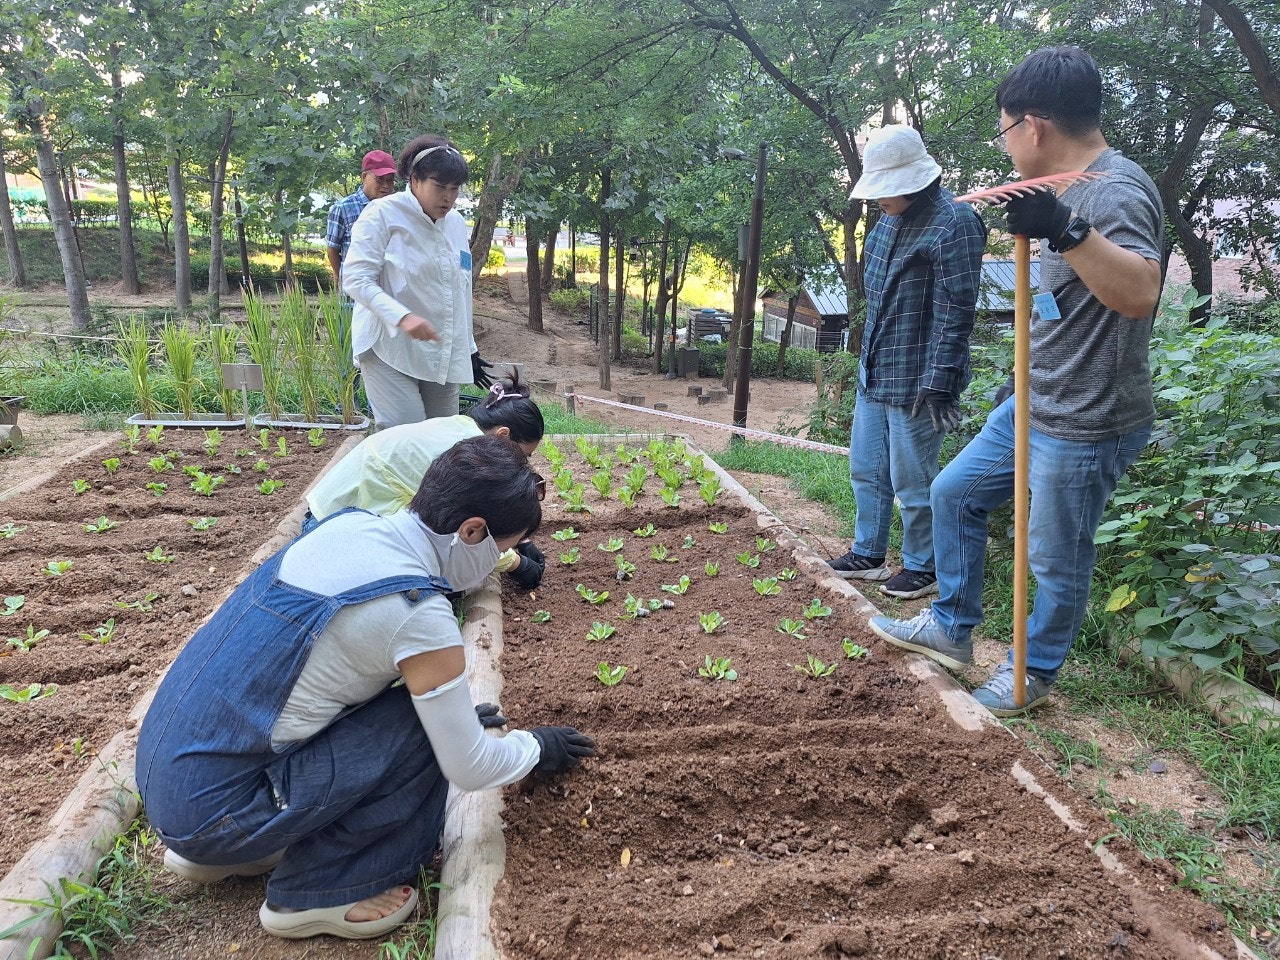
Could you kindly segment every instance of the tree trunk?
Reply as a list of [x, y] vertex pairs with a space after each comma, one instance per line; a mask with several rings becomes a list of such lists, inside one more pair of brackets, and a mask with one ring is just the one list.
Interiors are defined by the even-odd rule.
[[118, 63], [119, 45], [114, 43], [111, 48], [112, 64], [111, 77], [114, 119], [113, 149], [116, 185], [120, 269], [124, 292], [131, 295], [140, 293], [140, 285], [132, 221], [131, 203], [125, 146], [123, 106], [123, 88], [121, 74]]
[[181, 173], [181, 149], [175, 146], [167, 166], [169, 193], [171, 202], [175, 272], [175, 300], [177, 308], [184, 311], [191, 309], [192, 297], [189, 225], [186, 207], [185, 189]]
[[785, 369], [785, 357], [790, 341], [793, 330], [795, 316], [800, 296], [799, 290], [792, 292], [788, 299], [787, 314], [783, 330], [780, 336], [776, 373], [777, 377], [782, 377]]
[[[229, 107], [225, 114], [223, 135], [219, 150], [210, 170], [210, 258], [208, 280], [209, 311], [212, 318], [219, 317], [221, 296], [232, 292], [225, 268], [222, 222], [223, 218], [225, 181], [234, 123], [234, 111]], [[248, 264], [242, 264], [247, 274]]]
[[0, 227], [3, 231], [10, 281], [15, 287], [22, 288], [26, 287], [25, 267], [18, 242], [16, 228], [7, 188], [7, 176], [4, 160], [4, 141], [0, 130], [0, 185], [4, 185], [0, 190]]
[[[292, 251], [292, 234], [291, 230], [286, 229], [281, 232], [281, 240], [284, 259], [284, 273], [286, 282], [290, 284], [295, 283], [294, 267]], [[277, 189], [274, 196], [274, 201], [278, 211], [282, 201], [282, 189]]]
[[623, 315], [625, 304], [625, 291], [624, 274], [625, 268], [623, 252], [624, 246], [623, 238], [620, 230], [615, 239], [613, 254], [614, 264], [614, 284], [616, 304], [614, 310], [613, 328], [614, 340], [614, 361], [622, 361], [622, 343]]
[[73, 326], [77, 329], [87, 329], [91, 320], [84, 270], [76, 240], [69, 204], [61, 190], [54, 145], [50, 137], [45, 116], [46, 106], [42, 97], [28, 99], [26, 106], [26, 121], [35, 137], [37, 161], [63, 270]]
[[540, 289], [543, 295], [549, 295], [553, 286], [555, 253], [556, 244], [561, 224], [557, 221], [551, 225], [551, 230], [545, 248], [545, 253], [542, 262]]
[[526, 283], [528, 291], [528, 330], [542, 332], [544, 328], [542, 306], [539, 284], [541, 274], [540, 253], [540, 244], [532, 222], [526, 224]]
[[611, 189], [611, 170], [606, 169], [601, 172], [601, 184], [600, 199], [601, 219], [599, 227], [600, 252], [598, 273], [599, 303], [598, 353], [599, 357], [599, 385], [602, 390], [611, 390], [610, 361], [613, 345], [610, 327], [609, 290], [609, 266], [610, 225], [607, 210], [607, 204]]
[[660, 246], [660, 261], [658, 271], [656, 299], [654, 309], [655, 336], [652, 372], [658, 374], [663, 372], [663, 352], [666, 327], [666, 308], [669, 294], [666, 275], [670, 233], [670, 220], [666, 219], [663, 225], [663, 234]]
[[[505, 174], [503, 172], [503, 159], [501, 154], [496, 154], [491, 162], [482, 192], [475, 210], [475, 222], [470, 239], [469, 246], [473, 262], [473, 288], [487, 262], [493, 239], [494, 230], [504, 204], [507, 198], [518, 183], [528, 154], [523, 150], [514, 157]], [[531, 296], [537, 290], [531, 287]]]

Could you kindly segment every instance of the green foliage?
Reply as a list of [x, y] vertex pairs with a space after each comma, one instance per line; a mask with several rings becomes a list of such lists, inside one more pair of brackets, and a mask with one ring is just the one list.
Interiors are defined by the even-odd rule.
[[717, 611], [712, 611], [708, 613], [699, 613], [699, 623], [702, 630], [708, 634], [714, 634], [725, 622], [725, 618]]
[[611, 687], [620, 683], [628, 671], [628, 667], [621, 665], [612, 666], [606, 661], [602, 661], [597, 665], [595, 676], [603, 686]]
[[812, 654], [807, 654], [805, 665], [794, 665], [794, 669], [813, 679], [819, 679], [830, 676], [836, 669], [836, 663], [826, 664]]
[[731, 667], [731, 658], [725, 657], [718, 657], [714, 658], [710, 655], [706, 655], [702, 666], [698, 668], [698, 676], [713, 680], [723, 680], [731, 682], [738, 680], [738, 672]]

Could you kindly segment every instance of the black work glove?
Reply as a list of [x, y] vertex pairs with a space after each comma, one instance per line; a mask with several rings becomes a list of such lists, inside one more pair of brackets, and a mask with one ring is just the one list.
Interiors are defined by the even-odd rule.
[[963, 417], [958, 403], [948, 392], [925, 388], [921, 388], [913, 405], [911, 413], [912, 418], [918, 416], [922, 408], [927, 407], [935, 432], [954, 432]]
[[993, 397], [992, 408], [998, 407], [1006, 400], [1014, 394], [1014, 378], [1011, 373], [1009, 378], [996, 392]]
[[493, 378], [485, 371], [493, 369], [493, 365], [484, 360], [477, 351], [471, 354], [471, 363], [473, 374], [473, 384], [482, 389], [489, 389], [493, 383]]
[[1071, 209], [1060, 201], [1051, 188], [1037, 190], [1028, 195], [1015, 197], [1006, 203], [1006, 218], [1008, 230], [1011, 234], [1054, 241], [1061, 237], [1071, 218]]
[[475, 710], [482, 727], [487, 729], [503, 727], [507, 722], [506, 718], [502, 716], [498, 705], [486, 702], [475, 705]]
[[531, 541], [523, 541], [514, 548], [521, 558], [519, 566], [513, 570], [508, 572], [508, 576], [522, 589], [526, 591], [536, 589], [539, 585], [544, 574], [546, 561], [544, 553]]
[[562, 773], [578, 765], [583, 757], [595, 757], [594, 741], [588, 736], [569, 726], [540, 726], [529, 731], [538, 741], [541, 748], [541, 757], [532, 772], [543, 777], [547, 777]]

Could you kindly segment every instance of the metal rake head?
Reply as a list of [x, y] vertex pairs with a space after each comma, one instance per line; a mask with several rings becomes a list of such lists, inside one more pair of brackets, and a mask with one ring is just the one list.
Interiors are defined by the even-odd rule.
[[1100, 172], [1076, 171], [1025, 180], [969, 193], [955, 198], [955, 202], [962, 202], [980, 205], [1001, 204], [1020, 196], [1026, 196], [1040, 190], [1056, 190], [1078, 182], [1101, 179], [1108, 174]]

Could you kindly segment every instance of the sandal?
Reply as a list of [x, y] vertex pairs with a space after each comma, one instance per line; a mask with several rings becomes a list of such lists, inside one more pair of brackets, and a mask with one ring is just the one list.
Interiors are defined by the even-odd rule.
[[308, 909], [286, 912], [273, 909], [264, 901], [259, 913], [261, 925], [269, 933], [282, 938], [299, 939], [325, 934], [346, 939], [368, 939], [383, 936], [407, 921], [415, 910], [418, 902], [417, 890], [410, 888], [410, 895], [403, 906], [391, 914], [378, 920], [349, 922], [344, 916], [356, 903], [326, 908]]
[[201, 884], [209, 884], [218, 882], [229, 877], [255, 877], [271, 872], [284, 856], [283, 850], [258, 860], [234, 865], [209, 865], [201, 864], [188, 860], [169, 849], [164, 854], [164, 865], [166, 869], [190, 881]]

